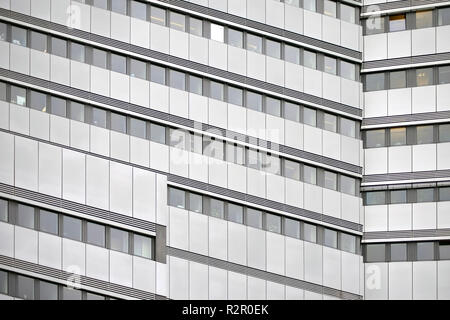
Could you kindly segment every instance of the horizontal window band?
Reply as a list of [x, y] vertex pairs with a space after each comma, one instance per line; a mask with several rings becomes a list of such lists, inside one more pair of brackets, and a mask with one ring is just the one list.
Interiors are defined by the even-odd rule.
[[[434, 112], [411, 114], [401, 115], [366, 118], [362, 121], [362, 130], [366, 130], [370, 126], [384, 126], [382, 125], [391, 126], [399, 126], [403, 123], [414, 122], [431, 121], [436, 122], [436, 120], [440, 120], [440, 122], [447, 122], [450, 118], [450, 111], [437, 111], [439, 112]], [[414, 125], [413, 123], [408, 125]]]
[[[323, 214], [292, 206], [282, 203], [251, 195], [198, 181], [139, 165], [93, 153], [67, 146], [18, 133], [12, 132], [4, 129], [0, 129], [0, 132], [5, 132], [14, 135], [43, 143], [60, 147], [64, 149], [72, 150], [84, 154], [118, 163], [124, 164], [129, 166], [139, 168], [148, 171], [154, 172], [158, 174], [167, 176], [169, 182], [177, 183], [187, 187], [194, 188], [243, 201], [263, 206], [277, 210], [285, 211], [293, 214], [306, 217], [359, 232], [362, 232], [362, 225], [357, 223], [329, 216]], [[57, 201], [61, 201], [61, 199], [53, 197]], [[15, 188], [8, 185], [4, 185], [10, 188]], [[97, 210], [102, 210], [100, 209], [94, 208]]]
[[[77, 275], [80, 285], [90, 288], [96, 289], [136, 299], [152, 300], [159, 299], [166, 299], [165, 297], [149, 292], [116, 284], [101, 280], [81, 275]], [[39, 275], [59, 280], [60, 281], [66, 281], [73, 276], [73, 274], [65, 271], [29, 262], [2, 255], [0, 255], [0, 266], [4, 266], [15, 269], [14, 272], [20, 273], [20, 270], [32, 273], [39, 278]]]
[[369, 186], [361, 187], [360, 191], [363, 193], [364, 192], [377, 191], [384, 191], [407, 190], [411, 190], [425, 188], [448, 187], [450, 186], [450, 178], [449, 180], [440, 182], [432, 182], [420, 183], [420, 182], [404, 184], [388, 185], [383, 185]]
[[199, 72], [206, 73], [210, 75], [219, 77], [227, 80], [234, 81], [256, 88], [287, 96], [292, 98], [301, 100], [314, 105], [320, 105], [358, 117], [362, 117], [362, 110], [358, 108], [347, 105], [294, 90], [241, 75], [205, 65], [152, 50], [140, 47], [116, 40], [93, 34], [84, 31], [72, 29], [65, 26], [40, 19], [13, 12], [0, 8], [0, 16], [35, 25], [39, 27], [48, 29], [83, 39], [89, 41], [93, 41], [103, 45], [124, 50], [158, 60], [163, 63], [170, 63]]
[[360, 72], [364, 74], [372, 71], [369, 69], [378, 69], [375, 71], [379, 72], [384, 70], [377, 70], [380, 69], [394, 67], [408, 68], [410, 65], [423, 64], [432, 64], [433, 66], [437, 63], [447, 61], [447, 63], [450, 59], [450, 52], [446, 52], [444, 53], [430, 54], [418, 56], [414, 56], [398, 58], [380, 60], [364, 62], [362, 66], [362, 71]]
[[24, 82], [30, 85], [36, 86], [66, 94], [82, 99], [86, 99], [101, 104], [106, 104], [123, 110], [140, 114], [194, 129], [201, 128], [205, 133], [212, 132], [227, 138], [232, 138], [244, 143], [252, 144], [256, 147], [261, 147], [296, 157], [341, 169], [358, 175], [362, 174], [362, 167], [338, 160], [297, 149], [287, 146], [264, 140], [207, 124], [198, 122], [160, 111], [144, 107], [93, 93], [48, 81], [0, 68], [0, 77], [5, 77], [8, 79]]
[[399, 239], [399, 238], [403, 239], [407, 238], [411, 241], [417, 241], [417, 238], [450, 238], [450, 228], [444, 229], [435, 229], [413, 230], [390, 231], [364, 232], [362, 240], [363, 242], [373, 240], [373, 241], [378, 240], [388, 240], [397, 241], [394, 239]]
[[[367, 175], [363, 176], [362, 184], [367, 183], [398, 181], [399, 183], [403, 181], [421, 180], [428, 179], [446, 179], [450, 178], [450, 170], [434, 170], [432, 171], [421, 171], [411, 172], [395, 173], [381, 174]], [[413, 183], [411, 182], [404, 182], [407, 183]]]
[[178, 258], [230, 271], [269, 281], [317, 293], [324, 294], [340, 298], [340, 299], [357, 300], [361, 300], [362, 296], [352, 293], [316, 284], [302, 280], [300, 280], [249, 267], [226, 261], [210, 257], [175, 248], [168, 247], [168, 255]]
[[396, 9], [408, 9], [408, 11], [413, 7], [426, 6], [436, 4], [445, 3], [449, 0], [402, 0], [398, 1], [383, 3], [379, 3], [371, 5], [366, 5], [362, 7], [362, 13], [365, 14], [376, 13], [380, 11], [384, 11]]

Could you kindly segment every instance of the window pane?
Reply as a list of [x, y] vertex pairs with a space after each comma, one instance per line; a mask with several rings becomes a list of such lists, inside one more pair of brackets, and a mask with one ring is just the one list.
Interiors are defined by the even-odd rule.
[[344, 233], [340, 233], [340, 242], [341, 250], [352, 253], [356, 253], [356, 237], [352, 235]]
[[58, 235], [58, 214], [44, 210], [40, 209], [40, 217], [39, 221], [40, 225], [40, 231], [46, 232], [51, 234]]
[[337, 190], [337, 174], [328, 171], [324, 171], [324, 187], [329, 189], [336, 190]]
[[126, 57], [114, 54], [111, 54], [111, 70], [117, 72], [126, 74]]
[[394, 190], [390, 192], [391, 201], [391, 204], [395, 204], [406, 203], [407, 201], [407, 194], [406, 190]]
[[450, 243], [446, 242], [442, 242], [444, 243], [439, 243], [439, 259], [442, 260], [449, 260], [450, 258]]
[[80, 290], [64, 286], [63, 288], [62, 286], [62, 300], [82, 300], [82, 293]]
[[165, 85], [165, 68], [155, 65], [151, 65], [151, 82], [154, 82]]
[[366, 201], [366, 205], [381, 205], [386, 204], [386, 198], [385, 191], [373, 191], [371, 192], [367, 192], [365, 193]]
[[433, 202], [434, 200], [434, 189], [432, 188], [428, 188], [424, 189], [417, 189], [416, 192], [417, 202]]
[[184, 15], [174, 12], [170, 12], [170, 28], [174, 29], [185, 32], [185, 19], [186, 19]]
[[366, 246], [366, 262], [382, 262], [386, 260], [385, 245], [386, 244], [369, 244], [367, 245]]
[[247, 208], [246, 213], [246, 224], [249, 226], [261, 229], [262, 227], [262, 213], [261, 211], [249, 208]]
[[316, 110], [305, 107], [303, 109], [303, 123], [314, 127], [317, 125], [316, 114]]
[[224, 99], [224, 85], [221, 83], [210, 81], [210, 98], [211, 98], [223, 101]]
[[166, 24], [166, 11], [163, 9], [156, 7], [152, 6], [151, 9], [151, 23], [153, 23], [165, 26]]
[[281, 217], [279, 216], [267, 213], [266, 214], [266, 230], [272, 232], [281, 233]]
[[11, 37], [12, 43], [17, 45], [26, 47], [28, 42], [27, 41], [27, 30], [25, 29], [14, 26], [12, 26], [11, 31]]
[[44, 112], [48, 111], [47, 110], [47, 98], [46, 94], [34, 91], [31, 91], [30, 96], [30, 108]]
[[47, 36], [44, 34], [38, 32], [32, 31], [31, 34], [31, 49], [38, 50], [38, 51], [47, 52]]
[[8, 201], [1, 199], [0, 200], [0, 221], [8, 222]]
[[329, 247], [336, 248], [337, 248], [337, 233], [336, 231], [325, 228], [324, 231], [324, 245]]
[[337, 118], [336, 116], [331, 114], [325, 113], [324, 116], [324, 129], [329, 131], [336, 132], [337, 130]]
[[346, 176], [342, 175], [340, 177], [340, 191], [347, 194], [354, 195], [355, 195], [356, 191], [356, 179]]
[[111, 10], [114, 12], [125, 15], [127, 14], [127, 1], [125, 0], [112, 0], [111, 3]]
[[356, 137], [356, 122], [352, 120], [345, 118], [341, 118], [341, 124], [340, 133], [346, 136], [351, 137]]
[[223, 219], [224, 217], [224, 203], [223, 201], [211, 198], [209, 202], [210, 206], [210, 215], [213, 217], [215, 217]]
[[0, 270], [0, 294], [8, 294], [8, 273]]
[[374, 34], [383, 33], [384, 31], [384, 27], [385, 17], [373, 17], [365, 20], [365, 31], [366, 35], [370, 35]]
[[85, 61], [85, 49], [84, 45], [72, 42], [70, 46], [71, 54], [71, 59], [74, 60], [84, 63]]
[[304, 50], [303, 53], [304, 58], [303, 60], [303, 64], [304, 66], [312, 69], [316, 69], [317, 68], [317, 64], [316, 53], [310, 51]]
[[406, 28], [406, 18], [405, 14], [401, 14], [397, 15], [393, 15], [389, 16], [389, 30], [390, 32], [397, 31], [405, 30]]
[[294, 179], [296, 180], [300, 180], [300, 164], [294, 161], [289, 160], [285, 159], [284, 162], [284, 173], [286, 178]]
[[284, 0], [284, 2], [288, 5], [290, 5], [298, 7], [300, 6], [300, 0]]
[[52, 54], [55, 55], [66, 58], [67, 56], [67, 42], [64, 40], [57, 38], [52, 37], [51, 40], [51, 42]]
[[442, 187], [440, 188], [439, 189], [439, 201], [450, 201], [450, 187]]
[[127, 131], [126, 118], [127, 117], [116, 113], [111, 113], [111, 130], [117, 131], [122, 133], [126, 133]]
[[102, 109], [92, 107], [92, 124], [99, 127], [106, 128], [106, 111]]
[[6, 84], [1, 82], [0, 83], [0, 101], [6, 101]]
[[417, 69], [416, 72], [416, 85], [419, 86], [423, 86], [432, 85], [433, 83], [433, 69], [431, 68], [424, 68], [420, 69]]
[[136, 77], [144, 80], [147, 78], [146, 75], [147, 66], [145, 62], [138, 60], [134, 59], [130, 59], [130, 76], [132, 77]]
[[292, 103], [286, 102], [285, 101], [284, 108], [284, 115], [285, 119], [290, 120], [297, 122], [301, 121], [300, 120], [300, 106]]
[[265, 171], [270, 173], [279, 175], [281, 172], [281, 161], [279, 157], [275, 155], [272, 155], [268, 154], [263, 157], [265, 161], [264, 162], [262, 167]]
[[281, 102], [280, 100], [269, 97], [266, 97], [266, 113], [267, 113], [274, 116], [280, 117], [281, 115]]
[[365, 77], [365, 91], [385, 90], [385, 74], [383, 73], [375, 73], [373, 74], [367, 74]]
[[0, 41], [6, 41], [7, 37], [7, 25], [5, 23], [1, 23], [0, 21]]
[[404, 88], [406, 87], [406, 71], [397, 71], [395, 72], [390, 72], [390, 87], [391, 89]]
[[73, 120], [84, 122], [84, 105], [79, 103], [74, 102], [70, 102], [70, 118]]
[[189, 90], [190, 92], [195, 94], [202, 95], [203, 93], [203, 82], [202, 78], [190, 75], [189, 78]]
[[166, 128], [163, 126], [151, 123], [150, 127], [151, 133], [150, 131], [152, 141], [164, 144], [166, 143]]
[[105, 68], [106, 70], [107, 62], [107, 54], [105, 51], [94, 48], [93, 47], [92, 56], [92, 64], [100, 68]]
[[258, 111], [262, 112], [262, 96], [263, 95], [248, 91], [247, 92], [247, 108]]
[[19, 275], [17, 275], [17, 279], [16, 296], [17, 297], [21, 299], [28, 300], [34, 300], [34, 279], [27, 277]]
[[169, 205], [183, 209], [187, 208], [186, 207], [185, 200], [185, 191], [179, 189], [171, 188], [169, 190]]
[[340, 3], [340, 17], [341, 19], [350, 23], [355, 23], [355, 8], [352, 7], [344, 4], [342, 3]]
[[227, 152], [226, 150], [227, 157], [227, 161], [232, 162], [236, 164], [243, 165], [245, 165], [245, 151], [244, 147], [233, 144], [228, 142], [227, 147]]
[[130, 118], [130, 135], [144, 139], [146, 139], [146, 122], [143, 120], [136, 119], [134, 118]]
[[303, 238], [306, 242], [307, 241], [315, 243], [317, 242], [317, 229], [315, 225], [304, 223], [303, 226]]
[[417, 245], [417, 259], [418, 261], [429, 260], [434, 260], [434, 243], [432, 242], [418, 242]]
[[51, 97], [51, 113], [58, 116], [65, 117], [66, 117], [67, 111], [67, 103], [65, 99], [63, 99], [55, 97]]
[[317, 180], [316, 169], [316, 168], [305, 165], [303, 166], [304, 174], [303, 176], [305, 184], [306, 183], [313, 184], [315, 185], [317, 183], [316, 178]]
[[300, 49], [296, 47], [288, 45], [285, 45], [285, 51], [284, 53], [286, 62], [287, 61], [296, 64], [300, 64]]
[[332, 17], [336, 17], [336, 2], [327, 0], [324, 0], [324, 14]]
[[147, 8], [146, 4], [141, 2], [135, 1], [131, 1], [130, 7], [131, 11], [131, 16], [142, 20], [146, 20], [147, 18]]
[[228, 103], [241, 106], [243, 105], [243, 90], [241, 89], [229, 86], [228, 89]]
[[228, 216], [228, 220], [234, 222], [242, 224], [243, 222], [243, 207], [241, 206], [229, 203], [228, 206], [228, 213], [227, 211]]
[[391, 128], [390, 131], [390, 145], [392, 146], [396, 146], [405, 145], [406, 143], [406, 128]]
[[224, 42], [224, 28], [223, 26], [211, 23], [210, 28], [211, 26], [211, 40], [214, 40], [220, 42]]
[[261, 161], [261, 157], [260, 153], [253, 149], [247, 149], [247, 166], [254, 169], [259, 170], [260, 168]]
[[300, 223], [299, 221], [287, 218], [284, 218], [284, 234], [287, 236], [293, 237], [299, 239], [300, 237]]
[[185, 91], [186, 85], [185, 73], [176, 71], [174, 70], [170, 70], [169, 74], [170, 76], [170, 86], [177, 89]]
[[432, 15], [433, 17], [433, 11], [431, 10], [427, 10], [429, 11], [417, 11], [415, 15], [416, 21], [416, 28], [425, 28], [432, 27], [433, 25], [433, 20]]
[[407, 261], [407, 244], [405, 243], [392, 243], [391, 246], [391, 252], [390, 250], [391, 256], [391, 261], [395, 262], [402, 261]]
[[108, 4], [107, 0], [92, 0], [92, 5], [96, 7], [101, 8], [106, 10], [107, 8], [107, 2]]
[[13, 86], [13, 84], [10, 88], [11, 92], [11, 103], [18, 104], [16, 105], [26, 106], [26, 89], [19, 87]]
[[247, 34], [247, 50], [254, 51], [252, 52], [262, 53], [262, 39], [261, 37], [250, 34]]
[[58, 300], [58, 286], [55, 284], [44, 281], [39, 281], [39, 300]]
[[347, 61], [341, 61], [341, 66], [340, 75], [345, 78], [351, 80], [355, 80], [356, 68], [355, 64], [346, 62]]
[[228, 44], [239, 48], [243, 48], [243, 32], [233, 29], [229, 28], [228, 31]]
[[316, 0], [303, 0], [303, 8], [310, 11], [316, 11]]
[[445, 84], [450, 83], [450, 66], [446, 66], [442, 67], [439, 67], [439, 84]]
[[446, 124], [444, 125], [439, 125], [439, 142], [450, 142], [450, 124]]
[[214, 139], [206, 136], [204, 136], [203, 139], [203, 154], [218, 159], [223, 160], [224, 158], [224, 146], [223, 141]]
[[281, 57], [281, 43], [267, 39], [266, 42], [266, 54], [274, 58], [280, 59]]
[[189, 210], [194, 212], [201, 213], [203, 212], [202, 208], [203, 204], [203, 198], [201, 195], [193, 193], [189, 193]]
[[87, 243], [103, 247], [105, 247], [105, 226], [90, 222], [88, 222], [87, 225]]
[[366, 147], [368, 148], [377, 147], [381, 147], [385, 146], [385, 131], [384, 129], [381, 129], [377, 130], [372, 130], [366, 131]]
[[427, 126], [417, 126], [416, 130], [417, 134], [417, 142], [418, 144], [422, 144], [433, 143], [434, 139], [434, 127], [431, 125]]
[[441, 9], [438, 9], [438, 25], [440, 26], [445, 25], [449, 25], [450, 23], [450, 8], [445, 8]]
[[17, 205], [16, 225], [17, 225], [28, 228], [34, 229], [35, 225], [35, 217], [34, 213], [35, 211], [33, 207], [20, 204]]
[[150, 259], [152, 258], [152, 240], [150, 237], [134, 234], [134, 252], [133, 250], [134, 255]]
[[79, 219], [67, 216], [63, 216], [63, 237], [78, 241], [82, 241], [82, 221]]
[[105, 297], [100, 295], [95, 294], [87, 292], [86, 295], [86, 300], [105, 300]]
[[186, 149], [186, 131], [179, 129], [170, 129], [169, 133], [169, 137], [170, 141], [169, 140], [169, 145], [180, 149]]
[[128, 249], [129, 247], [128, 243], [129, 239], [129, 235], [128, 232], [121, 230], [113, 228], [110, 228], [110, 249], [120, 251], [126, 253], [128, 253]]
[[190, 17], [190, 21], [189, 19], [190, 25], [190, 33], [201, 37], [202, 35], [203, 37], [203, 24], [202, 20]]

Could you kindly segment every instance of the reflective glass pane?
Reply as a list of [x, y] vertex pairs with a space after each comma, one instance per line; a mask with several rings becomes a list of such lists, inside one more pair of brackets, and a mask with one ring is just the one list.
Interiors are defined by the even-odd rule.
[[325, 228], [324, 229], [324, 245], [329, 247], [336, 248], [337, 248], [337, 233], [336, 231]]
[[111, 228], [110, 229], [110, 249], [120, 251], [126, 253], [128, 253], [129, 244], [128, 243], [129, 240], [129, 236], [128, 232], [119, 229]]
[[391, 246], [391, 252], [390, 250], [391, 257], [391, 261], [395, 262], [402, 261], [407, 261], [407, 244], [405, 243], [392, 243]]
[[340, 133], [346, 136], [351, 137], [356, 137], [356, 122], [352, 120], [345, 118], [341, 118], [341, 124]]
[[304, 165], [303, 168], [304, 176], [303, 174], [303, 179], [305, 183], [314, 184], [314, 186], [317, 182], [317, 177], [316, 168], [310, 166]]
[[426, 188], [424, 189], [417, 189], [416, 192], [417, 202], [433, 202], [434, 200], [434, 188]]
[[254, 51], [252, 52], [262, 53], [262, 37], [250, 34], [247, 34], [247, 50]]
[[224, 85], [221, 83], [213, 81], [210, 81], [210, 98], [216, 99], [222, 101], [224, 100]]
[[224, 202], [220, 200], [212, 198], [210, 200], [209, 198], [210, 210], [210, 215], [213, 217], [224, 219]]
[[239, 48], [243, 48], [243, 32], [233, 29], [229, 28], [228, 31], [228, 44]]
[[351, 6], [346, 5], [341, 2], [340, 5], [340, 17], [341, 19], [350, 23], [355, 23], [355, 8]]
[[303, 109], [303, 123], [307, 125], [314, 126], [314, 128], [317, 124], [316, 115], [316, 110], [305, 107]]
[[118, 131], [116, 132], [126, 133], [127, 131], [127, 120], [126, 116], [119, 114], [115, 113], [111, 113], [111, 130]]
[[286, 178], [294, 179], [296, 180], [300, 180], [300, 164], [297, 162], [285, 159], [284, 162], [284, 173]]
[[165, 68], [155, 65], [151, 65], [150, 70], [151, 68], [151, 82], [154, 82], [165, 85], [165, 72], [166, 72]]
[[393, 15], [389, 16], [389, 30], [390, 32], [397, 31], [401, 31], [406, 29], [406, 15], [404, 14], [400, 14], [396, 15]]
[[186, 207], [185, 191], [178, 189], [173, 188], [169, 188], [169, 205], [183, 209], [187, 208]]
[[406, 71], [396, 71], [394, 72], [390, 72], [390, 88], [393, 89], [401, 88], [405, 88], [407, 83], [406, 82]]
[[385, 74], [383, 73], [374, 73], [372, 74], [366, 74], [365, 77], [365, 91], [369, 91], [384, 90], [385, 88]]
[[190, 33], [194, 35], [201, 36], [199, 37], [203, 36], [203, 24], [202, 20], [191, 17], [190, 18], [189, 23]]
[[126, 74], [126, 57], [120, 55], [112, 54], [111, 55], [111, 71], [113, 71]]
[[228, 211], [227, 210], [228, 220], [230, 221], [242, 224], [243, 222], [243, 207], [241, 206], [230, 203], [229, 203], [227, 207]]
[[329, 131], [336, 132], [337, 132], [337, 118], [336, 116], [331, 114], [325, 113], [324, 116], [324, 129]]
[[63, 216], [63, 237], [78, 241], [82, 241], [82, 221], [79, 219], [67, 216]]
[[371, 192], [366, 192], [365, 195], [366, 201], [366, 205], [381, 205], [386, 204], [386, 195], [385, 191], [373, 191]]
[[284, 105], [284, 115], [285, 119], [297, 122], [301, 121], [300, 120], [300, 107], [299, 105], [287, 102], [285, 102]]
[[266, 97], [266, 113], [275, 116], [280, 117], [281, 115], [281, 102], [279, 99], [275, 99], [270, 97]]
[[19, 204], [17, 206], [16, 225], [17, 225], [28, 228], [34, 229], [35, 225], [35, 210], [33, 207], [25, 205]]
[[107, 63], [107, 52], [99, 49], [93, 48], [92, 51], [92, 64], [97, 67], [106, 69]]
[[194, 212], [201, 213], [203, 212], [203, 198], [201, 195], [193, 193], [189, 193], [189, 210]]
[[8, 222], [8, 201], [6, 200], [0, 199], [0, 221], [7, 222]]
[[31, 31], [31, 49], [38, 50], [38, 51], [47, 52], [47, 35], [45, 35], [45, 34], [33, 31]]
[[55, 55], [66, 58], [67, 56], [67, 41], [62, 39], [52, 37], [51, 40], [51, 42], [52, 54]]
[[93, 107], [92, 110], [92, 124], [99, 127], [106, 128], [106, 110], [101, 109]]
[[30, 108], [44, 112], [48, 111], [47, 110], [47, 95], [39, 92], [33, 91], [31, 91], [30, 94]]
[[352, 235], [345, 233], [340, 232], [340, 244], [341, 250], [352, 253], [356, 253], [356, 237]]
[[146, 80], [144, 79], [148, 78], [146, 77], [147, 65], [145, 62], [138, 60], [134, 59], [130, 59], [130, 75], [131, 77], [135, 77]]
[[266, 214], [266, 230], [271, 232], [280, 233], [281, 233], [281, 217], [279, 216], [267, 213]]
[[325, 56], [324, 59], [324, 71], [331, 74], [337, 74], [337, 60], [333, 58]]
[[79, 103], [71, 102], [70, 103], [70, 119], [78, 121], [84, 122], [85, 117], [84, 116], [84, 105]]
[[91, 222], [87, 222], [87, 230], [86, 235], [87, 239], [87, 243], [103, 247], [105, 247], [106, 232], [105, 227], [105, 226]]
[[392, 190], [390, 193], [391, 200], [391, 204], [395, 204], [406, 203], [407, 201], [407, 194], [406, 190]]
[[317, 241], [317, 229], [315, 225], [304, 223], [303, 226], [303, 240], [310, 242], [316, 243]]
[[174, 70], [170, 70], [169, 74], [170, 84], [171, 87], [174, 88], [185, 91], [184, 90], [186, 89], [186, 77], [185, 73], [176, 71]]
[[243, 90], [241, 89], [229, 86], [228, 89], [228, 103], [234, 104], [235, 105], [242, 106], [243, 104]]
[[55, 284], [44, 281], [39, 281], [39, 300], [58, 300], [58, 286]]
[[145, 3], [136, 1], [131, 1], [130, 6], [130, 12], [131, 16], [138, 19], [145, 20], [147, 19], [147, 6]]
[[25, 276], [19, 275], [17, 275], [16, 284], [17, 284], [16, 289], [16, 297], [21, 299], [28, 300], [34, 300], [34, 286], [35, 280], [31, 278]]
[[204, 94], [203, 93], [203, 82], [202, 78], [190, 75], [189, 76], [189, 92], [200, 95]]
[[281, 43], [267, 39], [266, 42], [266, 54], [271, 57], [279, 59], [281, 58]]
[[286, 61], [296, 64], [300, 64], [300, 49], [296, 47], [288, 45], [285, 45], [285, 49], [284, 56]]
[[12, 43], [17, 45], [26, 47], [28, 42], [27, 41], [27, 30], [23, 28], [15, 27], [17, 26], [12, 26], [11, 29], [11, 41]]
[[303, 64], [304, 66], [312, 69], [316, 69], [317, 67], [317, 58], [316, 53], [310, 51], [304, 50], [303, 53]]
[[166, 24], [166, 11], [163, 9], [156, 7], [152, 6], [151, 9], [151, 23], [153, 23], [165, 26]]
[[415, 14], [416, 24], [416, 28], [425, 28], [432, 27], [433, 25], [433, 12], [432, 10], [429, 10], [425, 11], [417, 11]]
[[366, 246], [366, 262], [382, 262], [386, 261], [386, 253], [385, 244], [369, 244], [367, 245]]
[[111, 3], [111, 9], [112, 11], [120, 14], [125, 15], [127, 14], [127, 1], [125, 0], [112, 0]]
[[67, 101], [64, 99], [59, 98], [51, 96], [51, 113], [58, 116], [65, 117], [66, 117], [67, 113]]
[[247, 208], [246, 213], [246, 224], [249, 226], [261, 229], [262, 227], [262, 213], [261, 211], [250, 208]]
[[341, 64], [340, 75], [345, 78], [351, 80], [355, 80], [356, 76], [356, 68], [355, 64], [346, 62], [347, 61], [341, 61]]
[[179, 30], [184, 32], [186, 28], [185, 23], [186, 25], [186, 19], [185, 15], [170, 11], [170, 27], [173, 29]]
[[430, 260], [434, 260], [434, 243], [432, 242], [418, 242], [417, 245], [417, 260], [419, 261]]
[[390, 131], [390, 145], [392, 146], [396, 146], [405, 145], [406, 143], [406, 128], [391, 128]]
[[329, 171], [324, 171], [324, 187], [329, 189], [336, 190], [337, 190], [337, 174], [334, 173]]
[[58, 214], [49, 211], [43, 210], [41, 209], [40, 211], [39, 209], [40, 215], [39, 221], [40, 225], [40, 231], [46, 232], [51, 234], [58, 235]]
[[356, 191], [356, 179], [346, 176], [342, 175], [340, 177], [340, 191], [347, 194], [354, 195], [355, 195]]
[[417, 138], [417, 142], [418, 144], [422, 144], [433, 143], [434, 141], [434, 127], [431, 125], [427, 125], [429, 126], [417, 126], [416, 128]]
[[223, 26], [211, 23], [210, 27], [211, 35], [211, 40], [214, 40], [220, 42], [224, 42], [224, 28]]
[[152, 141], [164, 144], [166, 143], [166, 128], [163, 126], [157, 124], [151, 123], [150, 127], [151, 141]]
[[284, 218], [284, 234], [287, 236], [293, 237], [299, 239], [300, 237], [300, 222], [297, 220], [290, 219], [288, 218]]
[[420, 69], [417, 69], [416, 72], [416, 85], [419, 86], [423, 86], [432, 85], [433, 83], [433, 69], [431, 68], [424, 68]]
[[336, 17], [336, 2], [328, 0], [324, 0], [324, 14], [332, 17]]
[[381, 147], [385, 146], [385, 131], [384, 129], [381, 129], [377, 130], [372, 130], [366, 131], [366, 147], [368, 148], [377, 147]]
[[247, 92], [247, 99], [246, 103], [247, 108], [258, 111], [262, 112], [262, 105], [263, 101], [262, 96], [263, 95], [248, 91]]
[[133, 250], [134, 255], [150, 259], [152, 258], [152, 239], [149, 237], [136, 234], [134, 234], [134, 242], [133, 240], [134, 248], [134, 252]]

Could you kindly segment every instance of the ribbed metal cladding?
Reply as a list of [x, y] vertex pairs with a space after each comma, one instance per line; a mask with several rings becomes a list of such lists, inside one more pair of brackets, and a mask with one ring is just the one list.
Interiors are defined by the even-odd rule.
[[331, 288], [305, 281], [288, 277], [281, 275], [261, 270], [230, 262], [202, 255], [179, 249], [171, 247], [168, 247], [168, 255], [178, 258], [199, 263], [210, 266], [238, 273], [273, 282], [313, 292], [325, 294], [343, 299], [359, 300], [363, 298], [360, 295]]
[[445, 53], [433, 54], [426, 55], [398, 58], [365, 62], [364, 61], [362, 68], [365, 71], [371, 71], [368, 69], [383, 68], [399, 66], [414, 64], [428, 63], [446, 60], [450, 60], [450, 52]]
[[437, 229], [415, 230], [393, 231], [371, 232], [364, 232], [362, 240], [392, 239], [405, 238], [412, 238], [412, 239], [416, 238], [437, 237], [450, 237], [450, 229], [446, 228], [447, 229]]
[[[108, 291], [113, 293], [122, 295], [137, 299], [152, 300], [156, 299], [155, 293], [145, 291], [116, 284], [93, 278], [79, 275], [80, 284], [86, 286], [100, 290]], [[56, 269], [25, 261], [1, 255], [0, 256], [0, 265], [18, 269], [36, 274], [36, 277], [43, 276], [49, 277], [65, 281], [74, 275], [65, 271]]]
[[381, 125], [397, 123], [404, 122], [423, 121], [434, 120], [446, 120], [450, 118], [450, 111], [438, 111], [440, 112], [435, 112], [412, 114], [406, 115], [388, 116], [369, 118], [365, 118], [362, 122], [362, 126]]
[[[443, 2], [447, 2], [449, 0], [404, 0], [400, 1], [397, 1], [385, 3], [380, 3], [376, 4], [377, 7], [378, 5], [377, 11], [381, 11], [402, 8], [406, 8], [410, 7], [426, 5], [433, 4], [438, 4]], [[367, 6], [363, 6], [362, 11], [363, 13], [367, 13], [370, 8], [372, 12], [373, 10], [374, 5], [365, 5]]]
[[423, 171], [399, 173], [384, 174], [368, 175], [363, 176], [363, 183], [369, 183], [393, 181], [412, 180], [430, 179], [443, 178], [450, 178], [450, 170], [438, 170], [434, 171]]

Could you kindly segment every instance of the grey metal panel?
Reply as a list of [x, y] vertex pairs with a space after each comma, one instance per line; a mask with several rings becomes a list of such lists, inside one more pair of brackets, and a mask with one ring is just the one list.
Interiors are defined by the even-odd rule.
[[450, 117], [450, 111], [440, 111], [438, 112], [434, 112], [414, 114], [400, 115], [392, 116], [388, 116], [369, 118], [365, 118], [362, 122], [362, 126], [381, 125], [386, 124], [390, 124], [403, 122], [424, 121], [432, 120], [449, 119]]
[[362, 296], [347, 292], [338, 290], [328, 287], [288, 277], [273, 273], [260, 270], [214, 258], [198, 254], [175, 248], [168, 247], [168, 255], [179, 258], [207, 265], [242, 274], [277, 283], [301, 289], [318, 293], [321, 293], [337, 297], [343, 299], [353, 299], [358, 300], [362, 299]]
[[387, 239], [410, 238], [414, 239], [415, 238], [438, 237], [450, 237], [450, 229], [437, 229], [415, 230], [388, 231], [376, 232], [365, 232], [363, 235], [362, 241], [367, 240]]
[[363, 176], [363, 180], [362, 183], [368, 183], [388, 181], [415, 180], [426, 179], [450, 178], [450, 170], [438, 170], [434, 171], [422, 171], [398, 173], [384, 174], [367, 175]]
[[429, 63], [441, 61], [446, 60], [450, 60], [450, 53], [448, 52], [446, 53], [431, 54], [425, 55], [408, 57], [380, 60], [365, 62], [363, 63], [362, 67], [364, 71], [362, 72], [371, 71], [368, 69], [383, 68], [406, 65], [424, 63]]
[[[18, 269], [20, 274], [20, 270], [26, 271], [34, 273], [36, 277], [43, 276], [54, 278], [58, 280], [66, 281], [72, 274], [65, 271], [52, 268], [29, 262], [1, 255], [0, 256], [0, 265]], [[101, 280], [80, 275], [79, 278], [81, 285], [88, 286], [96, 289], [103, 290], [133, 298], [149, 300], [154, 300], [156, 297], [155, 293], [145, 291], [116, 284], [111, 283]], [[160, 298], [164, 298], [161, 295]]]
[[[443, 2], [447, 2], [449, 0], [400, 0], [402, 1], [397, 1], [385, 3], [380, 3], [375, 5], [379, 7], [379, 10], [376, 11], [381, 11], [402, 8], [406, 8], [416, 6], [426, 5], [433, 4], [438, 4]], [[372, 8], [371, 12], [372, 10], [373, 12], [373, 5], [366, 5], [368, 6], [363, 6], [362, 11], [363, 13], [367, 13], [369, 8]]]

